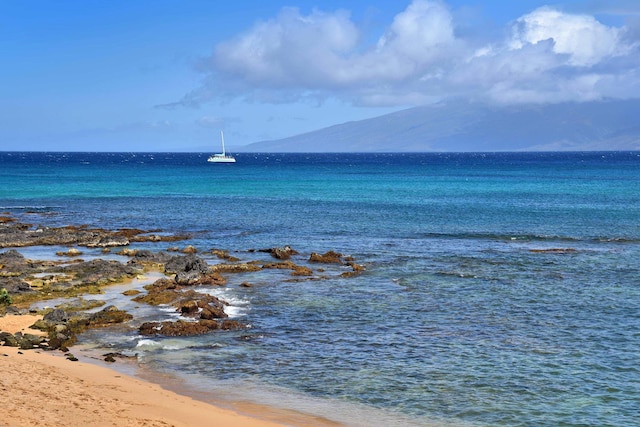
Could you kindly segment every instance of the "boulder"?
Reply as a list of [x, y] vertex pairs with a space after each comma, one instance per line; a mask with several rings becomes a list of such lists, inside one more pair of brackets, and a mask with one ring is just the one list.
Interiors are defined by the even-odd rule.
[[209, 268], [207, 262], [203, 259], [194, 255], [187, 255], [185, 256], [174, 256], [165, 262], [165, 272], [171, 274], [176, 274], [180, 272], [198, 271], [205, 274]]
[[66, 311], [62, 309], [56, 308], [49, 312], [44, 315], [42, 321], [49, 325], [66, 324], [70, 317]]
[[30, 284], [17, 277], [3, 277], [2, 282], [0, 285], [0, 288], [5, 288], [9, 294], [19, 294], [23, 293], [36, 292], [32, 289]]

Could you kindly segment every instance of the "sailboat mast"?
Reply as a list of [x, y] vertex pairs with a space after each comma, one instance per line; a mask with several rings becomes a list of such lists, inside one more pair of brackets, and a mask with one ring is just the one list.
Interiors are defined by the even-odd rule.
[[222, 149], [222, 153], [223, 157], [225, 155], [225, 151], [224, 138], [223, 132], [221, 129], [221, 133]]

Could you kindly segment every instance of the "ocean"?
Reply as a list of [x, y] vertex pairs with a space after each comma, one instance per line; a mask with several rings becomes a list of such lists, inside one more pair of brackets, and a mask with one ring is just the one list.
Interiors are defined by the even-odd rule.
[[[202, 289], [228, 301], [228, 314], [252, 326], [248, 329], [188, 338], [141, 337], [131, 325], [83, 334], [80, 344], [89, 349], [137, 354], [140, 370], [181, 380], [183, 388], [202, 398], [245, 401], [300, 411], [352, 426], [640, 426], [640, 152], [538, 153], [291, 154], [236, 154], [237, 164], [209, 164], [207, 154], [145, 153], [40, 153], [4, 152], [0, 154], [0, 212], [9, 212], [28, 223], [116, 228], [130, 227], [191, 235], [178, 246], [194, 245], [209, 263], [221, 262], [209, 252], [218, 247], [245, 261], [269, 255], [252, 250], [290, 245], [303, 256], [332, 250], [352, 257], [367, 270], [354, 277], [341, 277], [341, 266], [326, 266], [311, 280], [293, 280], [271, 270], [229, 277], [224, 288]], [[137, 306], [118, 290], [99, 296], [146, 319], [171, 319], [176, 315], [165, 308]], [[19, 248], [25, 257], [53, 257], [57, 248]], [[173, 243], [139, 243], [131, 247], [164, 250]], [[106, 256], [84, 247], [85, 256]]]

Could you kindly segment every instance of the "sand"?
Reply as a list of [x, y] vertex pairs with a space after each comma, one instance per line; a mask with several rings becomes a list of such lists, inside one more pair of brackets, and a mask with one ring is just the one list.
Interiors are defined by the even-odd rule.
[[[95, 364], [71, 361], [43, 350], [21, 350], [11, 347], [0, 347], [0, 400], [3, 410], [0, 419], [0, 426], [22, 427], [35, 426], [177, 426], [212, 426], [269, 427], [289, 425], [306, 425], [306, 423], [294, 423], [255, 418], [211, 405], [168, 391], [155, 384], [147, 382]], [[10, 316], [0, 317], [0, 331], [14, 333], [19, 331], [31, 333], [36, 332], [27, 328], [39, 318], [31, 315]]]

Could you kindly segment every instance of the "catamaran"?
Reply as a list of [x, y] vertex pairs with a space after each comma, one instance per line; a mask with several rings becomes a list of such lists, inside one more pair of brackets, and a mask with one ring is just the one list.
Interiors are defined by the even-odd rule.
[[237, 161], [236, 160], [233, 156], [226, 154], [225, 150], [224, 139], [223, 131], [221, 131], [222, 153], [216, 154], [211, 155], [208, 159], [207, 161], [209, 162], [216, 163], [234, 163]]

